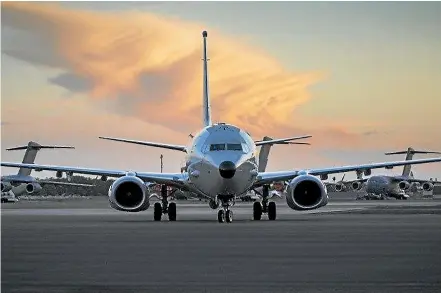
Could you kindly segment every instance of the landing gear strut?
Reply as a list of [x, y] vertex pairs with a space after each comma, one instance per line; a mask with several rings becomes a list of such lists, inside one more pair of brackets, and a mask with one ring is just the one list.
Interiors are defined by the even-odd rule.
[[268, 219], [271, 220], [275, 220], [276, 218], [276, 206], [275, 202], [270, 202], [268, 201], [269, 197], [269, 186], [265, 185], [263, 187], [263, 192], [262, 196], [263, 198], [261, 203], [259, 202], [254, 202], [253, 207], [253, 219], [256, 220], [261, 220], [262, 213], [263, 214], [268, 214]]
[[176, 203], [172, 202], [168, 204], [167, 186], [162, 184], [161, 189], [161, 203], [157, 201], [154, 205], [154, 220], [157, 221], [161, 221], [162, 215], [164, 214], [168, 214], [169, 221], [176, 221]]
[[231, 199], [232, 198], [223, 196], [223, 197], [220, 196], [219, 198], [222, 204], [222, 208], [218, 211], [218, 222], [221, 223], [228, 222], [226, 223], [231, 223], [233, 220], [233, 212], [229, 208], [232, 204]]

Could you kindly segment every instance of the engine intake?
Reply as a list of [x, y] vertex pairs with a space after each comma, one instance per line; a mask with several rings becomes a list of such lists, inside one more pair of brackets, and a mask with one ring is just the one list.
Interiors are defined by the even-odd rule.
[[309, 210], [318, 208], [324, 206], [328, 203], [328, 199], [327, 192], [326, 188], [322, 181], [316, 177], [309, 175], [300, 175], [292, 180], [289, 184], [288, 187], [286, 198], [287, 203], [290, 208], [296, 210]]
[[32, 194], [40, 192], [42, 189], [41, 185], [37, 183], [28, 183], [25, 188], [27, 193], [30, 194]]
[[362, 184], [360, 182], [356, 181], [352, 183], [351, 186], [353, 190], [360, 190], [362, 186]]
[[149, 199], [147, 192], [147, 188], [144, 182], [139, 178], [135, 176], [124, 176], [114, 181], [114, 182], [111, 186], [108, 193], [110, 205], [113, 208], [117, 210], [131, 212], [137, 212], [145, 210], [150, 206]]
[[338, 183], [335, 185], [335, 189], [337, 192], [341, 192], [344, 188], [344, 184], [342, 183]]
[[433, 184], [429, 182], [425, 182], [422, 186], [423, 190], [426, 191], [432, 191], [434, 189], [434, 185]]
[[12, 186], [10, 182], [1, 182], [1, 192], [7, 192], [11, 190], [12, 188]]
[[399, 182], [399, 188], [404, 191], [409, 189], [410, 187], [410, 183], [406, 181], [403, 181]]

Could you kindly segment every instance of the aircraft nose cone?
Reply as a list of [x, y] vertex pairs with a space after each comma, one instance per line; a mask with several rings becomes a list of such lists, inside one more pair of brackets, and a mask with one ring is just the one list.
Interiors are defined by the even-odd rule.
[[230, 179], [234, 176], [236, 171], [236, 167], [234, 163], [230, 161], [223, 161], [219, 166], [219, 171], [221, 176], [226, 179]]

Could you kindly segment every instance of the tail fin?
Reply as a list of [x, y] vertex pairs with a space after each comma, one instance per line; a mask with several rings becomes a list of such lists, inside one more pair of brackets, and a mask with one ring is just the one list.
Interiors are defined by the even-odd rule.
[[[441, 152], [427, 151], [423, 151], [415, 150], [411, 147], [410, 147], [406, 150], [408, 151], [403, 151], [391, 152], [385, 153], [385, 155], [389, 155], [406, 154], [406, 161], [408, 160], [412, 160], [414, 155], [417, 154], [441, 154]], [[405, 165], [403, 169], [402, 175], [403, 177], [407, 177], [411, 176], [411, 165]]]
[[[258, 170], [258, 172], [265, 172], [267, 164], [270, 151], [271, 148], [273, 144], [266, 144], [262, 145], [259, 153]], [[263, 139], [263, 141], [269, 141], [273, 139], [271, 137], [265, 136]]]
[[[14, 150], [26, 150], [22, 163], [25, 164], [33, 164], [35, 160], [37, 153], [40, 149], [74, 149], [74, 147], [70, 146], [61, 146], [41, 145], [32, 141], [30, 141], [27, 146], [21, 146], [10, 148], [5, 149], [9, 151]], [[32, 169], [24, 168], [20, 168], [18, 172], [18, 175], [25, 176], [29, 176], [31, 173]]]
[[207, 31], [202, 31], [203, 41], [203, 93], [203, 113], [204, 127], [209, 126], [212, 124], [211, 117], [211, 112], [209, 96], [208, 83], [208, 68], [207, 49]]

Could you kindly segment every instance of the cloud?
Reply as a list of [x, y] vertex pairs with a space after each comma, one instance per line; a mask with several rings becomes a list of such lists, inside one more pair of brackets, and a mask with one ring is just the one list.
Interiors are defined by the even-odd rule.
[[[116, 113], [140, 118], [150, 123], [161, 124], [178, 131], [193, 131], [199, 128], [201, 123], [202, 70], [201, 53], [201, 31], [206, 28], [200, 24], [145, 12], [107, 12], [103, 13], [69, 9], [53, 4], [17, 2], [2, 2], [2, 24], [16, 32], [4, 41], [2, 52], [9, 56], [35, 64], [61, 69], [64, 73], [49, 78], [49, 82], [74, 93], [86, 93], [96, 105], [110, 104]], [[310, 98], [308, 87], [321, 79], [323, 74], [315, 72], [300, 73], [288, 71], [276, 60], [267, 54], [236, 39], [224, 35], [215, 30], [209, 29], [209, 57], [210, 89], [214, 119], [226, 121], [245, 128], [256, 137], [266, 135], [270, 125], [272, 135], [277, 135], [288, 130], [293, 133], [293, 111]]]

